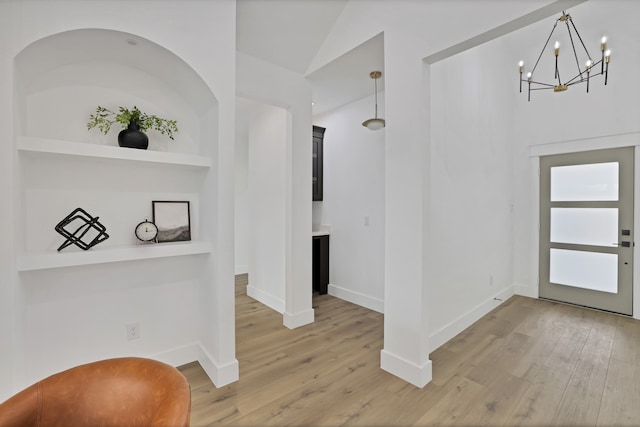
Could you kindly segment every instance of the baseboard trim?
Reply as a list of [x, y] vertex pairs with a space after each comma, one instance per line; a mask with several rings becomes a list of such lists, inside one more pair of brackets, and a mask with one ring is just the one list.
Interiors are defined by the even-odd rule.
[[508, 286], [508, 287], [490, 297], [475, 307], [433, 333], [429, 336], [429, 344], [432, 352], [451, 339], [512, 296], [514, 295], [514, 286]]
[[199, 361], [204, 370], [217, 388], [221, 387], [239, 380], [239, 364], [237, 359], [222, 365], [215, 363], [208, 354]]
[[153, 355], [152, 358], [177, 367], [191, 362], [198, 361], [207, 375], [217, 388], [239, 380], [239, 365], [237, 359], [222, 365], [218, 364], [213, 358], [205, 349], [200, 342], [195, 342]]
[[248, 265], [235, 265], [235, 275], [246, 274], [248, 274]]
[[286, 313], [286, 311], [283, 315], [283, 325], [290, 329], [294, 329], [314, 322], [314, 309], [309, 309], [295, 314]]
[[358, 305], [380, 313], [384, 313], [384, 301], [364, 294], [330, 284], [328, 286], [328, 294], [344, 300]]
[[422, 388], [428, 384], [432, 379], [432, 362], [429, 360], [421, 366], [413, 363], [409, 361], [391, 353], [384, 349], [381, 352], [381, 369], [386, 371], [420, 388]]
[[247, 286], [247, 295], [265, 305], [282, 314], [285, 310], [285, 302], [268, 293], [248, 284]]

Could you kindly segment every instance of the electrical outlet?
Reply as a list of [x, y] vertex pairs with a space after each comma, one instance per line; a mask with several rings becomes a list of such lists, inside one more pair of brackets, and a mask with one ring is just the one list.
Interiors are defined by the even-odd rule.
[[131, 323], [126, 325], [127, 336], [127, 340], [132, 340], [139, 339], [140, 337], [140, 326], [139, 322], [134, 322], [136, 323]]

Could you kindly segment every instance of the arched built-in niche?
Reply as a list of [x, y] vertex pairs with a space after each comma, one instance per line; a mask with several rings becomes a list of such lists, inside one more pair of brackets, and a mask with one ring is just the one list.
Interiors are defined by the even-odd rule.
[[[100, 29], [79, 29], [51, 35], [29, 45], [15, 57], [14, 101], [14, 133], [17, 152], [15, 195], [18, 222], [15, 228], [18, 299], [23, 305], [16, 323], [21, 332], [16, 355], [27, 369], [20, 376], [27, 384], [51, 373], [79, 363], [117, 355], [151, 356], [175, 364], [199, 360], [210, 374], [216, 363], [207, 355], [216, 353], [215, 311], [213, 271], [216, 210], [216, 160], [218, 125], [218, 100], [198, 73], [176, 54], [149, 40], [129, 33]], [[136, 106], [147, 113], [177, 120], [179, 128], [174, 141], [150, 130], [148, 151], [117, 147], [117, 128], [105, 135], [85, 127], [89, 116], [98, 105], [113, 109]], [[146, 218], [152, 219], [152, 200], [189, 201], [192, 240], [188, 242], [141, 245], [134, 236], [134, 227]], [[56, 250], [64, 239], [54, 231], [55, 224], [76, 207], [82, 207], [106, 225], [109, 239], [86, 252], [72, 246], [60, 252]], [[139, 323], [142, 337], [135, 341], [127, 341], [126, 324]]]

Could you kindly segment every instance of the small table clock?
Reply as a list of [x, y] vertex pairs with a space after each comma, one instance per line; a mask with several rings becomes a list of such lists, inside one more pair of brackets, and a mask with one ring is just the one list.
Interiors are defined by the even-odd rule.
[[138, 239], [143, 242], [148, 243], [157, 241], [158, 229], [156, 225], [152, 222], [148, 221], [146, 218], [145, 220], [137, 225], [135, 229], [135, 234]]

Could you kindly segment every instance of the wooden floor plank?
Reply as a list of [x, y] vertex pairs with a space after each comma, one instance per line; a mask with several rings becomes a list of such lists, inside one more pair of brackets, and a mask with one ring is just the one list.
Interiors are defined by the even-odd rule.
[[632, 426], [637, 427], [640, 423], [640, 370], [637, 364], [615, 359], [611, 359], [607, 373], [607, 376], [597, 421], [597, 426]]
[[608, 370], [597, 422], [597, 426], [640, 426], [640, 323], [636, 320], [622, 317], [618, 317], [611, 352], [611, 356], [608, 362]]
[[494, 380], [490, 386], [486, 386], [485, 391], [479, 398], [478, 402], [472, 405], [470, 410], [465, 417], [460, 420], [460, 425], [477, 426], [488, 426], [505, 425], [511, 416], [515, 406], [529, 389], [530, 385], [528, 381], [499, 370], [494, 373]]
[[236, 337], [240, 376], [238, 382], [219, 388], [213, 385], [197, 362], [180, 367], [192, 386], [192, 426], [230, 425], [235, 426], [423, 426], [431, 425], [488, 426], [549, 425], [568, 426], [601, 425], [639, 426], [640, 420], [640, 322], [624, 317], [537, 299], [513, 297], [432, 353], [433, 382], [420, 389], [380, 369], [380, 352], [383, 347], [383, 315], [328, 295], [314, 295], [315, 323], [291, 331], [282, 325], [282, 315], [246, 296], [248, 278], [244, 275], [237, 278], [236, 299]]
[[463, 419], [482, 402], [482, 398], [487, 392], [487, 388], [466, 378], [460, 378], [458, 383], [453, 389], [449, 390], [441, 400], [431, 408], [417, 421], [415, 425], [450, 425], [459, 423], [463, 425]]
[[595, 312], [590, 312], [593, 317], [592, 327], [579, 356], [575, 370], [568, 384], [562, 399], [559, 404], [554, 421], [554, 425], [573, 426], [596, 425], [605, 384], [607, 373], [616, 327], [610, 323], [614, 315]]

